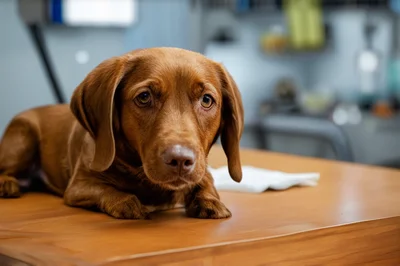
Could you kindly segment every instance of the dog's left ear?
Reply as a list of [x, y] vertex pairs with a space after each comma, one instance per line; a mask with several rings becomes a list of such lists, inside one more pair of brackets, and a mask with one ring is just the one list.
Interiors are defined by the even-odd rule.
[[244, 123], [244, 111], [240, 92], [235, 82], [232, 77], [222, 65], [217, 64], [217, 72], [219, 76], [222, 89], [223, 100], [222, 109], [221, 134], [221, 142], [228, 161], [228, 167], [231, 178], [236, 182], [240, 182], [242, 178], [242, 172], [240, 154], [240, 140], [242, 135]]
[[125, 74], [127, 66], [127, 58], [123, 57], [113, 57], [102, 62], [96, 68], [90, 72], [82, 82], [75, 90], [71, 98], [70, 107], [72, 112], [83, 127], [89, 132], [95, 143], [95, 151], [90, 164], [91, 169], [99, 172], [107, 170], [113, 162], [115, 155], [115, 144], [113, 128], [114, 96], [118, 86]]

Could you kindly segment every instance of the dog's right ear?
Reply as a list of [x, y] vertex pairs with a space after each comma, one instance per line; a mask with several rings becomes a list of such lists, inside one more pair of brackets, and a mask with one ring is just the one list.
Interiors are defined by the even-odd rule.
[[95, 151], [90, 166], [92, 170], [101, 172], [107, 170], [113, 162], [115, 155], [115, 145], [113, 129], [114, 96], [118, 86], [125, 74], [129, 58], [123, 57], [114, 57], [100, 63], [95, 69], [91, 71], [73, 93], [70, 105], [71, 110], [79, 122], [89, 133], [94, 140], [95, 144]]

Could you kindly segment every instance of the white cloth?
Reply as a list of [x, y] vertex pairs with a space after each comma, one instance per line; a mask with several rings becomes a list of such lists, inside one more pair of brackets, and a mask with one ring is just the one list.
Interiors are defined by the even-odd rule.
[[215, 186], [218, 191], [229, 191], [251, 193], [262, 193], [269, 189], [276, 190], [284, 190], [294, 186], [316, 186], [320, 177], [320, 173], [287, 173], [248, 166], [242, 166], [242, 181], [238, 183], [232, 180], [229, 174], [227, 165], [217, 169], [209, 167], [210, 172], [214, 178]]

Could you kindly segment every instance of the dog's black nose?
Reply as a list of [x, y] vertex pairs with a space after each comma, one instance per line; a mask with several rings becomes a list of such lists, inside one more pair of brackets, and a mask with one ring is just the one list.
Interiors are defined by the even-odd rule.
[[168, 148], [162, 153], [162, 158], [165, 164], [173, 171], [177, 174], [182, 175], [190, 173], [193, 169], [195, 164], [195, 156], [194, 152], [190, 149], [186, 147], [179, 145], [175, 145]]

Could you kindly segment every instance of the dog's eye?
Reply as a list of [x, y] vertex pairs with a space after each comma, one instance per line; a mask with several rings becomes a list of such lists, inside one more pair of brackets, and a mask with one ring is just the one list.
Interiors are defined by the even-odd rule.
[[146, 92], [148, 91], [144, 92], [143, 92], [138, 95], [135, 99], [136, 103], [140, 106], [148, 106], [151, 102], [151, 96], [150, 92]]
[[214, 101], [211, 95], [207, 94], [203, 95], [203, 96], [201, 100], [201, 104], [204, 108], [208, 109], [213, 105]]

